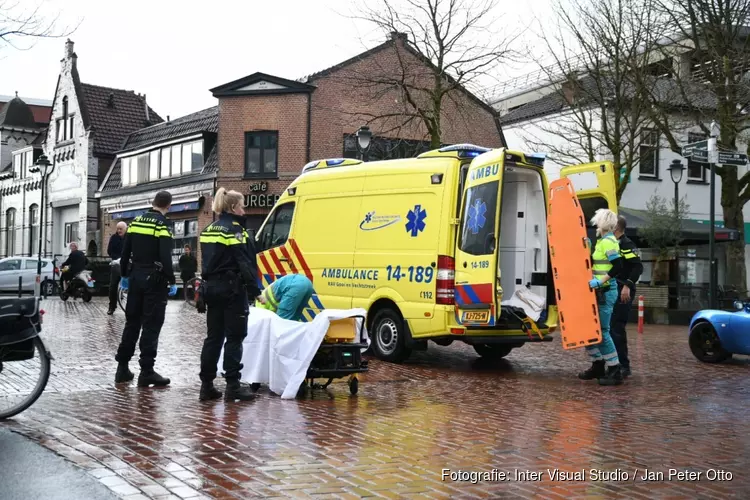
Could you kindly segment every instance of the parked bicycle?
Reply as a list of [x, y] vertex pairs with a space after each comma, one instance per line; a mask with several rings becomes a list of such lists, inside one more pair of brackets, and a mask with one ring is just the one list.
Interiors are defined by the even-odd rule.
[[0, 298], [0, 421], [12, 417], [28, 409], [42, 394], [49, 379], [52, 356], [39, 335], [41, 328], [44, 311], [40, 309], [40, 298], [33, 296], [18, 298]]

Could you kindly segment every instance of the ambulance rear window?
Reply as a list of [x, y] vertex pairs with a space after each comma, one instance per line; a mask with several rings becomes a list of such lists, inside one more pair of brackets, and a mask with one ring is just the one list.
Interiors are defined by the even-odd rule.
[[461, 250], [472, 255], [491, 255], [495, 249], [495, 220], [499, 186], [499, 180], [468, 188], [464, 201], [461, 236], [459, 246]]

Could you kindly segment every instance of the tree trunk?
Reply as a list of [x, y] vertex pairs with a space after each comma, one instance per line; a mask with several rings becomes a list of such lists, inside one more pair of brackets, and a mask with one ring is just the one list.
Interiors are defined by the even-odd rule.
[[660, 250], [657, 256], [653, 266], [650, 286], [658, 286], [662, 285], [668, 281], [668, 266], [664, 265], [668, 257], [668, 250]]
[[722, 169], [721, 179], [722, 183], [721, 201], [722, 205], [724, 225], [726, 228], [740, 230], [739, 240], [730, 242], [727, 251], [727, 264], [725, 280], [726, 285], [735, 287], [739, 290], [745, 290], [747, 286], [746, 277], [745, 254], [744, 221], [743, 208], [740, 204], [739, 191], [738, 170], [736, 166], [725, 165]]

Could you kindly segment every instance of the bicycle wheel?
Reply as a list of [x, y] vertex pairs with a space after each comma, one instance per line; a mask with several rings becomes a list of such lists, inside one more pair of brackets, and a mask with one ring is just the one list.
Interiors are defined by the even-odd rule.
[[118, 284], [118, 304], [119, 306], [122, 310], [124, 312], [126, 311], [127, 297], [127, 290], [123, 290]]
[[41, 396], [47, 384], [50, 374], [50, 358], [41, 339], [37, 336], [32, 339], [16, 344], [0, 346], [0, 421], [14, 416], [26, 410]]
[[190, 285], [186, 285], [185, 292], [186, 297], [185, 298], [187, 303], [196, 308], [196, 294], [200, 287], [202, 282], [200, 278], [194, 278], [189, 281]]

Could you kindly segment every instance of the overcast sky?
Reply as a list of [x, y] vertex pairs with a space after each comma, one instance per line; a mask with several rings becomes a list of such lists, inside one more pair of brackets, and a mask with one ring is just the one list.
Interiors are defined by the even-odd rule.
[[[130, 0], [123, 2], [100, 0], [20, 0], [22, 6], [40, 5], [41, 12], [48, 16], [60, 13], [59, 26], [81, 24], [69, 38], [75, 42], [80, 78], [85, 83], [125, 89], [146, 94], [149, 103], [161, 116], [174, 118], [217, 104], [208, 89], [258, 71], [290, 79], [296, 79], [338, 63], [383, 41], [383, 36], [367, 23], [349, 19], [358, 2], [347, 0], [212, 0], [207, 2], [166, 0]], [[45, 99], [52, 99], [66, 39], [44, 39], [33, 42], [15, 39], [15, 44], [27, 50], [18, 50], [9, 46], [0, 46], [0, 94]], [[517, 2], [501, 1], [503, 24], [514, 26], [520, 19], [528, 24], [532, 11], [543, 11], [549, 0], [528, 0]], [[514, 75], [524, 71], [515, 66], [506, 70]]]

